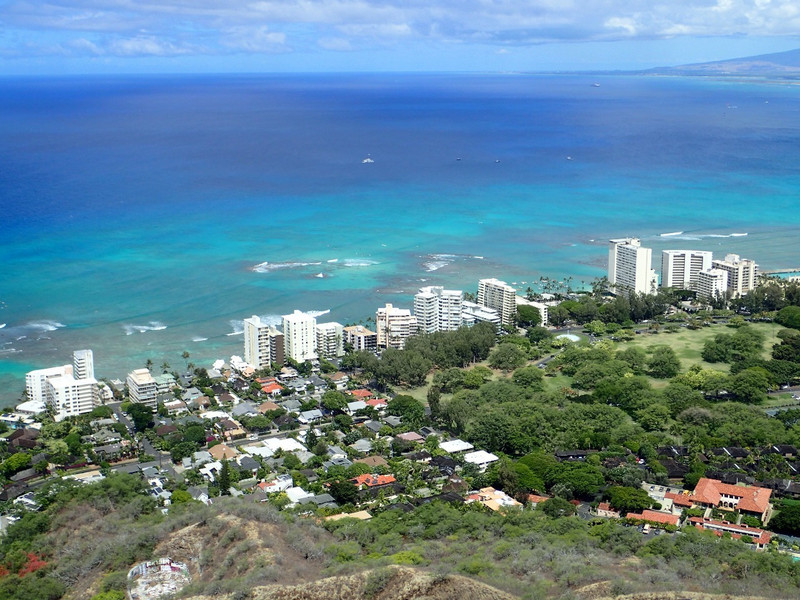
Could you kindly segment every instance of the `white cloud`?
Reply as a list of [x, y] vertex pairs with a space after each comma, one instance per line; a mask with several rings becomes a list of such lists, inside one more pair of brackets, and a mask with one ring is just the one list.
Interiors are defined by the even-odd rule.
[[38, 43], [41, 32], [61, 37], [61, 43], [53, 46], [91, 53], [106, 52], [123, 55], [173, 55], [188, 52], [228, 53], [232, 51], [252, 53], [286, 52], [308, 43], [327, 50], [347, 50], [386, 43], [425, 40], [446, 42], [489, 43], [504, 47], [553, 42], [664, 38], [683, 35], [704, 36], [795, 36], [800, 29], [800, 3], [796, 0], [568, 0], [143, 0], [0, 0], [0, 23], [22, 45]]
[[340, 37], [325, 37], [319, 39], [317, 42], [318, 46], [326, 50], [337, 51], [349, 51], [353, 50], [353, 46], [348, 39]]
[[292, 51], [286, 44], [286, 33], [270, 31], [267, 26], [236, 26], [224, 30], [220, 42], [225, 46], [240, 51], [251, 53], [280, 53]]

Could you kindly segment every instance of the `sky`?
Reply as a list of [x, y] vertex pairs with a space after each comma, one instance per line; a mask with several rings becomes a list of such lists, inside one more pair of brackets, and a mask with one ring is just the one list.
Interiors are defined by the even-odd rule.
[[550, 71], [637, 69], [712, 61], [800, 48], [800, 0], [163, 0], [0, 0], [0, 75], [33, 75], [99, 73], [388, 71]]

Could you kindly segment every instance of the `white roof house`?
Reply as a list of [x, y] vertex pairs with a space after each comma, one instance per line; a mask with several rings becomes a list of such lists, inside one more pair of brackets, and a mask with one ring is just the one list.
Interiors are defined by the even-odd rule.
[[474, 449], [473, 445], [469, 443], [459, 439], [455, 439], [439, 443], [439, 448], [449, 453], [454, 453], [461, 452]]
[[347, 412], [351, 415], [355, 414], [357, 411], [362, 410], [367, 408], [369, 406], [363, 401], [355, 401], [347, 403]]
[[499, 457], [483, 450], [479, 450], [464, 455], [465, 462], [477, 465], [481, 470], [485, 470], [488, 465], [500, 459]]

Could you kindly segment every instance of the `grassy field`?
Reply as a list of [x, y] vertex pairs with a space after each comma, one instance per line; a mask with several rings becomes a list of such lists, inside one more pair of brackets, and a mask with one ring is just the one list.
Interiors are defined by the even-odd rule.
[[[705, 368], [715, 369], [726, 373], [730, 370], [727, 364], [717, 363], [709, 363], [702, 360], [701, 355], [704, 343], [718, 334], [723, 333], [731, 333], [735, 330], [724, 325], [713, 325], [695, 330], [684, 328], [675, 333], [642, 334], [637, 336], [634, 340], [617, 344], [620, 349], [630, 345], [638, 346], [646, 350], [658, 345], [666, 345], [672, 348], [680, 360], [683, 372], [695, 364]], [[763, 358], [770, 358], [772, 345], [778, 341], [775, 333], [783, 327], [773, 323], [750, 323], [751, 327], [764, 333], [766, 340], [764, 346]]]

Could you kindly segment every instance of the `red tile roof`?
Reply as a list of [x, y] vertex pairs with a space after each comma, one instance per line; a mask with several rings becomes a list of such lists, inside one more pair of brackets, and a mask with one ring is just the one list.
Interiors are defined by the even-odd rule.
[[641, 513], [628, 513], [627, 518], [647, 521], [662, 524], [666, 524], [677, 525], [680, 519], [679, 515], [674, 515], [662, 512], [650, 510], [645, 510]]
[[282, 386], [275, 382], [271, 382], [263, 385], [261, 389], [264, 393], [271, 394], [276, 392], [280, 392], [283, 389]]
[[357, 486], [364, 485], [368, 487], [373, 487], [387, 485], [396, 482], [396, 478], [392, 475], [381, 475], [364, 474], [350, 480]]
[[548, 497], [533, 494], [529, 494], [528, 497], [528, 502], [531, 504], [537, 504], [545, 501], [549, 499]]
[[669, 492], [665, 492], [665, 499], [671, 499], [675, 505], [687, 507], [693, 506], [694, 504], [692, 497], [687, 494], [677, 494]]
[[698, 528], [713, 531], [718, 535], [728, 532], [733, 537], [737, 539], [744, 535], [750, 536], [757, 544], [765, 545], [770, 542], [772, 534], [762, 529], [745, 525], [738, 525], [722, 521], [702, 518], [700, 517], [692, 517], [688, 520]]
[[359, 389], [357, 390], [353, 390], [346, 392], [354, 397], [363, 399], [372, 397], [374, 395], [369, 390], [363, 389]]
[[717, 506], [724, 500], [723, 496], [731, 496], [738, 499], [737, 508], [744, 511], [762, 514], [768, 510], [772, 490], [753, 486], [742, 486], [727, 484], [715, 479], [701, 478], [698, 482], [692, 496], [693, 500], [700, 503]]
[[388, 405], [387, 401], [383, 399], [372, 398], [365, 401], [366, 404], [373, 407], [373, 408], [384, 407]]

